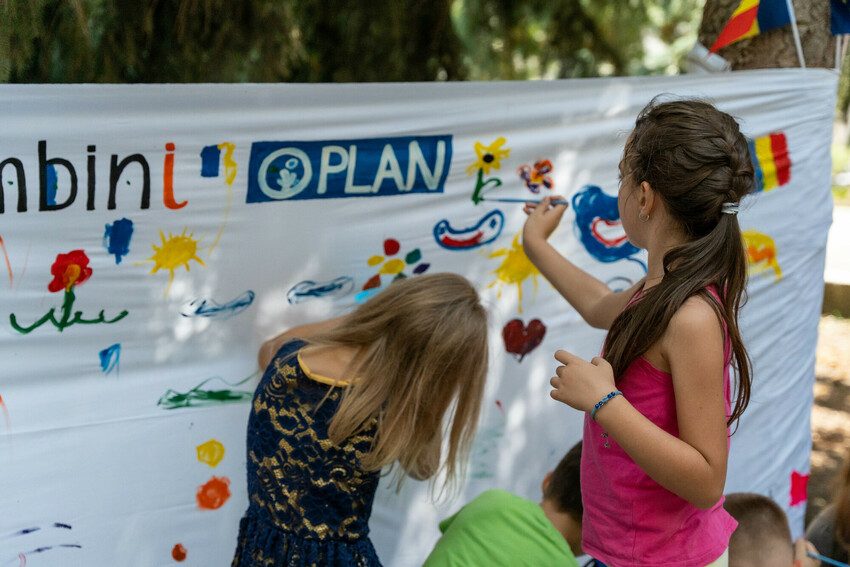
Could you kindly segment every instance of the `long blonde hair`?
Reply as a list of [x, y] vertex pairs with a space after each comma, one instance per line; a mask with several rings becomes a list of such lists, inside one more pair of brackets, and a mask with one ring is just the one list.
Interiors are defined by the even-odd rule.
[[349, 314], [337, 329], [309, 339], [311, 346], [341, 346], [358, 349], [347, 373], [354, 379], [346, 390], [329, 427], [329, 439], [338, 444], [360, 431], [377, 418], [377, 431], [371, 451], [360, 459], [366, 470], [377, 470], [397, 462], [411, 476], [420, 479], [432, 478], [441, 466], [441, 446], [446, 413], [451, 412], [445, 461], [446, 481], [452, 483], [463, 473], [477, 425], [488, 365], [487, 315], [473, 286], [460, 275], [443, 273], [419, 276], [397, 281]]

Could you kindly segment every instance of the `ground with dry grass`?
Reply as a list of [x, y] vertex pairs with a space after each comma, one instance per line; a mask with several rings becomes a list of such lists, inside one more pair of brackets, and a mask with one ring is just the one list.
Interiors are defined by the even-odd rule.
[[832, 316], [823, 316], [820, 322], [816, 369], [815, 400], [812, 416], [813, 447], [811, 465], [811, 475], [808, 487], [807, 521], [812, 518], [831, 500], [832, 482], [850, 448], [850, 320]]

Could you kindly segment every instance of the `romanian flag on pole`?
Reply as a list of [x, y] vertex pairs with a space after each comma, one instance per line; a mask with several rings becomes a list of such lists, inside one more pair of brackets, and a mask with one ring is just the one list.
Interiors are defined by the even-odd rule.
[[790, 24], [790, 17], [786, 0], [742, 0], [712, 46], [710, 51], [715, 52], [724, 47], [740, 40], [758, 35], [758, 34]]

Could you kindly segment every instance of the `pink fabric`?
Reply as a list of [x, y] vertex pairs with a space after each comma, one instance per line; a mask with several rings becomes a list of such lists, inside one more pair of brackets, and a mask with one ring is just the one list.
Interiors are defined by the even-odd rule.
[[[737, 523], [722, 507], [723, 498], [709, 510], [701, 510], [664, 488], [649, 477], [612, 438], [603, 436], [604, 430], [587, 414], [585, 418], [581, 464], [581, 489], [584, 507], [582, 545], [585, 552], [611, 567], [703, 567], [718, 558], [726, 550]], [[656, 368], [641, 356], [629, 366], [618, 382], [618, 387], [633, 406], [655, 424], [672, 435], [678, 436], [677, 416], [671, 375]], [[730, 393], [730, 343], [727, 336], [725, 349], [724, 392], [727, 416], [731, 414]]]

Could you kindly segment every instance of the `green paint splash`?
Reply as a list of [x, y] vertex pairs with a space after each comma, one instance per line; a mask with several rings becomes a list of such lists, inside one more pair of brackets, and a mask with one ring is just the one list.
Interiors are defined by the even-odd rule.
[[167, 410], [192, 407], [204, 407], [221, 404], [246, 402], [252, 400], [253, 392], [241, 390], [221, 389], [222, 390], [203, 389], [204, 385], [213, 380], [218, 380], [229, 386], [238, 386], [258, 376], [260, 372], [255, 372], [242, 380], [235, 383], [230, 383], [219, 377], [208, 378], [186, 392], [181, 392], [171, 389], [167, 390], [156, 404]]
[[91, 319], [84, 318], [82, 311], [73, 312], [73, 306], [75, 299], [75, 295], [72, 287], [63, 294], [64, 295], [60, 318], [57, 320], [55, 313], [55, 308], [52, 308], [44, 315], [33, 324], [27, 326], [18, 324], [16, 315], [13, 313], [9, 315], [10, 325], [18, 332], [22, 334], [28, 334], [46, 323], [50, 323], [54, 326], [61, 332], [66, 328], [76, 324], [111, 324], [119, 321], [128, 315], [128, 311], [124, 310], [120, 312], [117, 316], [111, 319], [105, 319], [104, 310], [100, 311], [98, 317]]

